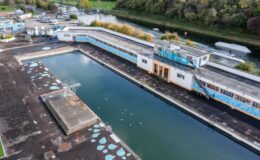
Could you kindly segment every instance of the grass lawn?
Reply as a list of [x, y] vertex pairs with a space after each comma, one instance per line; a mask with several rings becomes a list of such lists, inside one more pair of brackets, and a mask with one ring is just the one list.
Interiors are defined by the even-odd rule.
[[4, 157], [5, 156], [4, 153], [3, 145], [0, 137], [0, 159]]
[[[112, 10], [115, 6], [115, 2], [108, 1], [94, 0], [90, 0], [90, 8], [94, 9], [107, 10]], [[75, 0], [48, 0], [51, 2], [61, 3], [62, 2], [63, 4], [72, 5], [74, 6], [78, 4], [76, 3], [79, 1]]]
[[137, 22], [146, 23], [152, 25], [156, 25], [169, 28], [172, 28], [172, 30], [177, 29], [195, 33], [203, 35], [222, 39], [227, 40], [229, 40], [245, 44], [248, 44], [256, 46], [260, 46], [260, 39], [257, 35], [253, 35], [253, 34], [246, 31], [239, 31], [234, 29], [221, 27], [217, 26], [206, 26], [201, 22], [198, 21], [188, 22], [181, 19], [172, 18], [168, 18], [164, 16], [156, 15], [149, 15], [144, 13], [140, 13], [128, 11], [122, 11], [112, 10], [107, 12], [109, 13], [122, 18], [132, 20]]
[[15, 8], [10, 6], [0, 6], [0, 13], [8, 12], [12, 12], [15, 11]]

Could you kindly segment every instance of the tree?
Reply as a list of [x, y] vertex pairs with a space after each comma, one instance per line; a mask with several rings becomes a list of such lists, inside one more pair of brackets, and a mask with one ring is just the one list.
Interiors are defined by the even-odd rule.
[[26, 3], [30, 5], [34, 5], [34, 2], [36, 1], [32, 0], [27, 0]]
[[8, 6], [9, 4], [9, 0], [4, 0], [3, 3], [3, 5]]
[[71, 14], [70, 17], [70, 19], [76, 19], [77, 21], [78, 17], [76, 14]]
[[258, 34], [259, 36], [260, 34], [260, 16], [256, 17], [255, 17], [248, 20], [247, 25], [248, 30], [250, 30]]
[[88, 9], [90, 7], [89, 0], [79, 0], [78, 5], [78, 7], [85, 9]]
[[216, 22], [217, 20], [217, 12], [215, 8], [212, 8], [208, 10], [207, 15], [205, 18], [205, 23], [208, 24], [212, 24]]
[[235, 13], [237, 14], [233, 14], [230, 18], [231, 26], [239, 28], [241, 28], [246, 26], [247, 18], [245, 15], [246, 14], [240, 13]]

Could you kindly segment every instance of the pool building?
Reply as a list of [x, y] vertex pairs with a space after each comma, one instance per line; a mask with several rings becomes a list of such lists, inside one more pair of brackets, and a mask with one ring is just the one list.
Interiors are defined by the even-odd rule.
[[141, 40], [119, 33], [102, 28], [92, 27], [66, 27], [57, 34], [59, 41], [76, 42], [89, 43], [116, 55], [135, 64], [140, 68], [151, 74], [155, 75], [170, 83], [173, 83], [190, 91], [196, 92], [204, 96], [209, 99], [213, 99], [260, 121], [260, 77], [228, 67], [220, 65], [209, 60], [210, 54], [209, 52], [192, 47], [180, 45], [152, 43]]

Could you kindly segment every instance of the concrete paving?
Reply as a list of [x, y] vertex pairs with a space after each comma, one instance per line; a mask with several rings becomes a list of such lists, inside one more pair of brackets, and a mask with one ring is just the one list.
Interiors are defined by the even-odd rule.
[[[14, 55], [40, 51], [45, 47], [56, 48], [61, 47], [68, 44], [58, 43], [60, 44], [54, 43], [53, 44], [33, 46], [8, 50], [0, 54], [0, 133], [5, 149], [7, 155], [5, 159], [11, 160], [18, 159], [60, 159], [64, 160], [81, 159], [89, 160], [104, 159], [107, 154], [113, 155], [117, 155], [117, 151], [121, 148], [123, 148], [128, 159], [137, 159], [134, 154], [122, 141], [117, 143], [116, 139], [112, 138], [113, 132], [107, 128], [99, 126], [98, 134], [96, 138], [93, 138], [94, 130], [97, 126], [93, 126], [67, 136], [64, 133], [43, 103], [39, 98], [39, 95], [53, 91], [53, 86], [55, 85], [54, 89], [62, 88], [62, 84], [39, 62], [36, 62], [20, 65], [14, 57]], [[109, 144], [116, 144], [116, 150], [103, 151], [106, 149], [99, 151], [97, 148], [100, 144], [102, 137], [106, 138], [105, 148]], [[122, 159], [122, 157], [116, 156], [115, 159]]]

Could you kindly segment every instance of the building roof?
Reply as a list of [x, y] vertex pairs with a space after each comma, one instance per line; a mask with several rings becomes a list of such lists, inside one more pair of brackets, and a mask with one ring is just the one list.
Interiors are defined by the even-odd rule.
[[219, 42], [215, 43], [215, 46], [219, 48], [230, 50], [241, 52], [247, 54], [247, 53], [251, 53], [251, 52], [247, 47], [240, 45], [229, 43], [222, 42]]
[[192, 47], [179, 43], [178, 44], [174, 42], [163, 40], [154, 40], [154, 43], [160, 46], [166, 47], [169, 48], [172, 46], [170, 45], [176, 45], [181, 48], [177, 51], [183, 52], [187, 54], [189, 54], [196, 57], [202, 57], [210, 54], [209, 52], [198, 48]]
[[102, 30], [93, 30], [95, 29], [90, 30], [82, 29], [69, 29], [69, 31], [73, 31], [75, 33], [85, 33], [89, 35], [98, 39], [98, 38], [102, 40], [112, 44], [115, 45], [115, 44], [119, 47], [125, 48], [133, 51], [140, 54], [147, 55], [153, 54], [153, 47], [148, 46], [143, 44], [141, 44], [132, 40], [128, 39], [125, 38], [117, 35], [106, 32]]
[[224, 71], [220, 69], [215, 68], [207, 65], [204, 66], [196, 70], [196, 74], [205, 78], [213, 81], [219, 84], [223, 84], [222, 85], [245, 94], [249, 95], [258, 99], [260, 99], [260, 83], [243, 77]]

